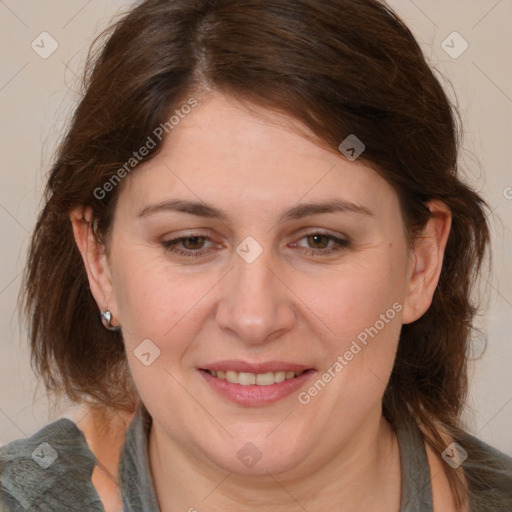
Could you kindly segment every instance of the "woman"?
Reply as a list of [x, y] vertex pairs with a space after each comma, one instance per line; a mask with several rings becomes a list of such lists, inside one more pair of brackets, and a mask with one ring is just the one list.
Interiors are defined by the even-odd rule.
[[84, 421], [57, 420], [29, 439], [14, 442], [1, 449], [3, 505], [6, 510], [66, 510], [195, 511], [242, 510], [447, 511], [512, 510], [512, 459], [465, 432], [459, 420], [466, 396], [466, 355], [476, 307], [469, 298], [489, 240], [484, 201], [457, 176], [457, 132], [450, 104], [410, 32], [390, 9], [377, 0], [319, 1], [148, 0], [137, 6], [113, 28], [87, 75], [87, 88], [50, 174], [45, 205], [34, 231], [26, 277], [26, 306], [30, 318], [33, 357], [48, 387], [88, 406]]

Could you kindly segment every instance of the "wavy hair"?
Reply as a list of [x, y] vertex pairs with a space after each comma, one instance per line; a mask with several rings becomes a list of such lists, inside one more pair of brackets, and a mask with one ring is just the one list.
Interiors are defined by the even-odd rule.
[[[100, 198], [96, 190], [112, 179], [154, 131], [192, 94], [198, 98], [205, 90], [216, 90], [244, 102], [265, 107], [297, 119], [315, 134], [317, 142], [338, 153], [338, 144], [353, 133], [367, 146], [361, 158], [393, 186], [399, 198], [409, 241], [412, 245], [431, 215], [424, 203], [437, 198], [449, 206], [453, 216], [440, 279], [429, 310], [418, 320], [402, 328], [394, 368], [383, 398], [383, 414], [392, 425], [412, 416], [438, 454], [444, 450], [443, 433], [458, 438], [461, 412], [466, 400], [468, 347], [478, 305], [471, 300], [475, 277], [479, 274], [490, 238], [483, 199], [460, 179], [457, 165], [460, 130], [456, 112], [409, 29], [389, 7], [377, 0], [146, 0], [122, 16], [96, 39], [88, 56], [83, 80], [84, 92], [50, 170], [42, 208], [33, 233], [24, 279], [24, 310], [28, 318], [32, 360], [50, 392], [66, 394], [71, 400], [99, 404], [116, 409], [133, 410], [138, 397], [129, 373], [121, 334], [105, 330], [100, 322], [97, 304], [92, 296], [82, 258], [74, 240], [69, 214], [78, 205], [92, 206], [96, 237], [107, 246], [113, 215], [122, 184]], [[456, 471], [447, 472], [458, 503], [467, 499]], [[162, 146], [162, 139], [141, 162], [154, 158]]]

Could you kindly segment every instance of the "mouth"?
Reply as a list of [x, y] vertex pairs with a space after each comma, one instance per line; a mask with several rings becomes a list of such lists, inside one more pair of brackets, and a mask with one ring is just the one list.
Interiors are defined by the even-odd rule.
[[307, 372], [314, 371], [313, 369], [310, 369], [298, 371], [272, 371], [260, 373], [243, 372], [239, 372], [232, 370], [215, 370], [201, 369], [201, 371], [209, 373], [213, 377], [217, 379], [224, 380], [230, 383], [245, 386], [253, 385], [260, 386], [267, 386], [280, 383], [292, 379], [296, 378]]
[[239, 361], [223, 361], [198, 369], [211, 389], [219, 395], [228, 400], [242, 406], [261, 406], [276, 402], [296, 392], [310, 380], [312, 374], [316, 373], [316, 369], [302, 365], [279, 362], [252, 364]]

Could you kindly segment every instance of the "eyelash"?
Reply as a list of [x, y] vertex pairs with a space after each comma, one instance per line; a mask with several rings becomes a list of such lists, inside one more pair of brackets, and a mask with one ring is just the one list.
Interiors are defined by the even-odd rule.
[[[200, 257], [205, 253], [210, 252], [210, 249], [184, 250], [177, 248], [177, 244], [185, 240], [193, 238], [201, 238], [205, 240], [210, 240], [207, 236], [200, 234], [192, 234], [190, 235], [160, 242], [165, 250], [185, 257]], [[305, 249], [306, 255], [311, 256], [323, 256], [338, 252], [349, 247], [351, 243], [347, 240], [338, 238], [330, 234], [319, 231], [304, 234], [300, 239], [318, 235], [327, 237], [328, 241], [335, 241], [335, 245], [327, 249]]]

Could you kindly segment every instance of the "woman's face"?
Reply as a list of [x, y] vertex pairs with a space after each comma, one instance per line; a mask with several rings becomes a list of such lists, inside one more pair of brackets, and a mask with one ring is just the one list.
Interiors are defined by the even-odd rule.
[[[381, 416], [381, 399], [392, 368], [407, 300], [411, 266], [398, 199], [390, 185], [367, 165], [319, 147], [294, 131], [291, 119], [262, 109], [257, 116], [222, 95], [206, 96], [175, 126], [159, 154], [125, 178], [114, 219], [109, 261], [113, 292], [107, 304], [122, 327], [130, 369], [139, 392], [161, 437], [193, 455], [200, 462], [229, 471], [255, 474], [312, 471], [360, 436], [371, 435]], [[212, 376], [204, 370], [229, 371], [228, 380], [243, 380], [237, 384]], [[309, 370], [291, 380], [282, 372]]]

